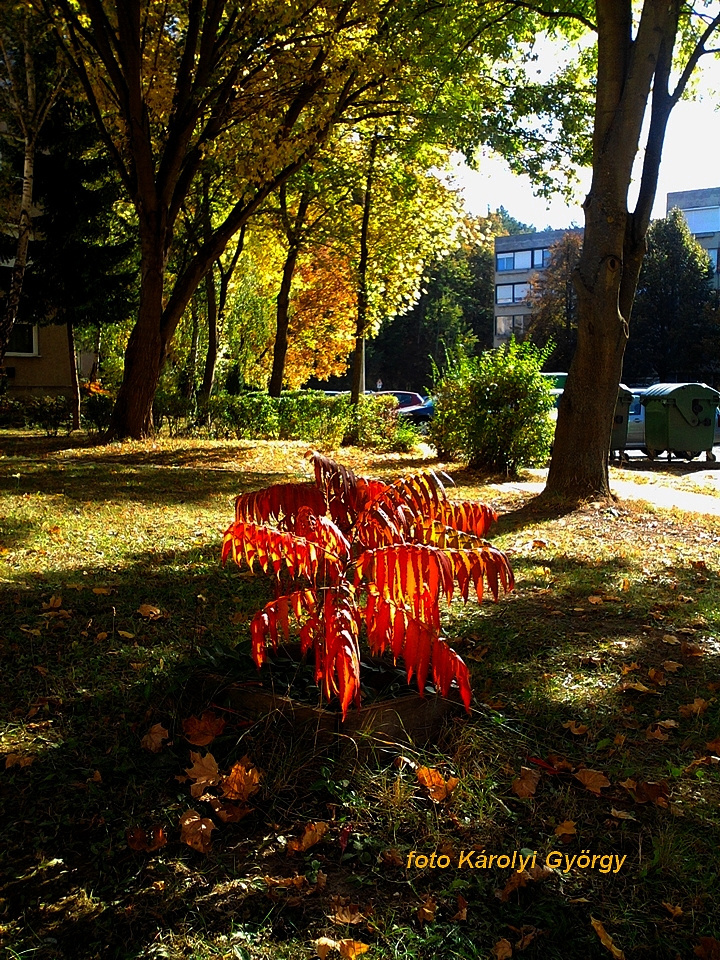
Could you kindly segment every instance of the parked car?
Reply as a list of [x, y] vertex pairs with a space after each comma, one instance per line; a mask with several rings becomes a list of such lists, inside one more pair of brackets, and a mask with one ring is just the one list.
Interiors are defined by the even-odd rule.
[[398, 407], [402, 409], [422, 405], [425, 398], [417, 392], [409, 391], [402, 391], [383, 390], [379, 391], [371, 391], [374, 396], [394, 396], [398, 402]]
[[416, 424], [426, 424], [434, 417], [435, 413], [434, 401], [432, 397], [427, 397], [419, 404], [399, 408], [398, 413], [405, 418]]

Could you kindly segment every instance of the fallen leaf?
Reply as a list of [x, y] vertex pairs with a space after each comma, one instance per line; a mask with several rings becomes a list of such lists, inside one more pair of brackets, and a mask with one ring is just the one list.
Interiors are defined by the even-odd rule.
[[542, 932], [533, 926], [527, 925], [523, 925], [523, 927], [518, 931], [521, 935], [519, 940], [514, 945], [516, 951], [523, 952], [529, 947]]
[[139, 826], [129, 828], [126, 832], [126, 836], [128, 847], [132, 850], [138, 852], [152, 852], [159, 849], [167, 844], [167, 839], [163, 827], [155, 825], [149, 831]]
[[331, 939], [326, 937], [322, 937], [314, 942], [316, 952], [320, 960], [325, 960], [325, 959], [330, 951], [338, 949], [337, 941]]
[[213, 755], [209, 753], [203, 757], [198, 753], [191, 751], [190, 757], [194, 765], [190, 768], [186, 768], [186, 773], [188, 778], [195, 781], [191, 787], [191, 795], [194, 797], [199, 797], [203, 794], [208, 786], [217, 785], [221, 779], [217, 763]]
[[15, 752], [5, 756], [5, 768], [8, 769], [17, 766], [21, 768], [29, 767], [36, 760], [34, 755]]
[[512, 781], [512, 790], [519, 798], [526, 798], [534, 795], [540, 778], [540, 772], [526, 767], [521, 767], [520, 776]]
[[675, 661], [669, 660], [663, 661], [663, 667], [666, 672], [676, 672], [683, 668], [683, 664]]
[[652, 724], [646, 728], [646, 739], [661, 741], [666, 741], [669, 739], [669, 735], [663, 732], [663, 730], [656, 724]]
[[137, 611], [140, 615], [150, 620], [154, 620], [162, 618], [162, 611], [157, 607], [150, 604], [142, 604]]
[[574, 774], [574, 777], [580, 781], [588, 790], [599, 796], [600, 790], [604, 787], [610, 786], [610, 782], [602, 772], [590, 769], [583, 769]]
[[506, 939], [502, 939], [496, 943], [493, 948], [493, 954], [496, 960], [507, 960], [512, 957], [512, 944]]
[[326, 822], [320, 821], [315, 823], [311, 822], [306, 825], [300, 838], [296, 839], [290, 839], [287, 843], [287, 853], [304, 852], [322, 840], [322, 839], [329, 829], [329, 825]]
[[662, 686], [667, 685], [667, 682], [664, 678], [664, 672], [655, 668], [649, 668], [648, 672], [648, 676], [651, 682], [657, 685]]
[[557, 826], [554, 831], [555, 835], [562, 838], [565, 837], [571, 837], [577, 834], [574, 821], [566, 820]]
[[640, 669], [640, 664], [637, 662], [633, 662], [629, 664], [623, 664], [621, 668], [621, 672], [623, 676], [629, 673]]
[[606, 932], [602, 923], [591, 917], [591, 923], [599, 937], [601, 942], [611, 954], [614, 960], [625, 960], [625, 956], [623, 951], [614, 945], [613, 938]]
[[589, 603], [595, 605], [604, 603], [602, 597], [597, 595], [592, 595], [587, 598]]
[[382, 862], [388, 866], [399, 867], [404, 866], [405, 861], [396, 848], [389, 848], [389, 849], [382, 851], [380, 855]]
[[682, 908], [678, 906], [674, 906], [668, 902], [662, 900], [662, 906], [669, 912], [672, 919], [676, 919], [682, 916], [683, 912]]
[[677, 645], [681, 643], [681, 642], [675, 635], [671, 634], [666, 634], [662, 636], [662, 641], [668, 644], [673, 645]]
[[203, 795], [200, 799], [209, 803], [216, 815], [224, 822], [238, 822], [252, 812], [253, 808], [246, 805], [240, 805], [232, 803], [223, 803], [219, 798], [208, 795]]
[[369, 945], [350, 939], [338, 940], [338, 949], [341, 957], [347, 960], [351, 960], [365, 953], [369, 950]]
[[635, 802], [642, 804], [650, 802], [662, 807], [667, 807], [670, 793], [670, 789], [668, 783], [664, 780], [657, 782], [647, 782], [630, 780], [620, 784], [631, 793]]
[[437, 904], [436, 900], [429, 895], [424, 902], [418, 908], [417, 915], [421, 925], [426, 922], [433, 922], [435, 919]]
[[706, 749], [713, 753], [720, 753], [720, 737], [714, 740], [706, 743]]
[[651, 690], [651, 689], [641, 682], [626, 682], [621, 684], [620, 689], [623, 693], [631, 690], [643, 693], [651, 693], [658, 694], [658, 691]]
[[[118, 636], [122, 637], [126, 639], [134, 639], [135, 634], [127, 631], [121, 630], [117, 630]], [[97, 639], [101, 639], [101, 634], [98, 634]], [[106, 638], [107, 634], [102, 638], [102, 640]]]
[[351, 925], [361, 923], [366, 919], [361, 911], [359, 905], [351, 903], [349, 904], [342, 904], [337, 907], [334, 913], [327, 917], [334, 922]]
[[619, 746], [623, 746], [626, 740], [626, 735], [618, 733], [615, 736], [613, 741], [614, 745]]
[[208, 853], [211, 847], [211, 831], [217, 828], [211, 819], [202, 817], [194, 810], [190, 809], [180, 818], [181, 832], [180, 840], [200, 853]]
[[627, 811], [619, 810], [612, 806], [611, 811], [611, 815], [617, 819], [621, 819], [636, 820], [637, 818], [633, 815]]
[[708, 701], [707, 701], [702, 698], [695, 698], [692, 704], [681, 705], [679, 708], [679, 712], [682, 717], [700, 716], [705, 713], [709, 705]]
[[699, 657], [704, 655], [704, 650], [699, 644], [689, 641], [685, 641], [683, 640], [681, 644], [681, 652], [684, 656]]
[[109, 595], [113, 592], [112, 588], [103, 586], [93, 587], [93, 593], [97, 595]]
[[694, 949], [694, 954], [704, 960], [720, 960], [720, 942], [714, 937], [700, 937], [700, 943]]
[[451, 921], [467, 921], [467, 910], [468, 902], [460, 895], [457, 896], [457, 905], [458, 909], [455, 915], [451, 919]]
[[569, 730], [574, 735], [578, 736], [586, 734], [589, 728], [586, 725], [577, 723], [575, 720], [571, 720], [562, 724], [562, 727]]
[[245, 801], [259, 789], [259, 784], [262, 774], [253, 764], [249, 757], [246, 755], [233, 765], [228, 775], [222, 778], [222, 792], [227, 799]]
[[141, 746], [150, 752], [157, 753], [162, 749], [162, 741], [169, 739], [169, 731], [160, 723], [155, 723], [141, 740]]
[[427, 790], [430, 797], [433, 801], [437, 803], [441, 802], [449, 797], [453, 790], [459, 784], [459, 779], [455, 777], [450, 777], [447, 781], [438, 770], [424, 766], [417, 768], [416, 775], [418, 780], [423, 787]]
[[47, 603], [42, 602], [42, 610], [59, 610], [62, 606], [62, 597], [59, 595], [53, 595]]
[[210, 711], [204, 711], [200, 718], [193, 716], [182, 721], [183, 732], [187, 741], [196, 746], [207, 746], [217, 736], [221, 734], [225, 726], [225, 720]]

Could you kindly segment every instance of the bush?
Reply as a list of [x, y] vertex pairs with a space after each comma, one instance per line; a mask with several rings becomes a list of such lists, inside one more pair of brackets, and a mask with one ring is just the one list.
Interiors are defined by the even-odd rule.
[[520, 467], [543, 464], [549, 455], [554, 429], [549, 413], [554, 405], [549, 383], [540, 371], [552, 348], [551, 344], [541, 350], [530, 342], [519, 343], [513, 337], [507, 344], [476, 357], [461, 355], [452, 358], [448, 370], [440, 380], [436, 392], [436, 413], [430, 427], [430, 438], [441, 456], [462, 458], [471, 466], [514, 475]]
[[83, 421], [91, 432], [104, 432], [109, 429], [111, 416], [115, 400], [109, 392], [102, 389], [96, 384], [83, 385], [83, 396], [81, 402], [81, 412]]
[[208, 401], [207, 410], [208, 423], [211, 435], [222, 438], [233, 437], [240, 439], [277, 439], [279, 435], [279, 426], [277, 410], [277, 400], [269, 397], [266, 393], [253, 392], [237, 395], [219, 394], [211, 396]]
[[58, 396], [27, 396], [21, 400], [25, 408], [27, 421], [31, 426], [35, 426], [44, 430], [47, 436], [57, 436], [61, 428], [65, 428], [68, 434], [72, 429], [72, 411], [70, 399], [62, 394]]
[[155, 429], [159, 431], [166, 421], [171, 438], [177, 437], [187, 425], [189, 419], [193, 411], [193, 401], [176, 392], [158, 390], [153, 401], [153, 422]]
[[19, 398], [13, 399], [3, 394], [0, 398], [0, 427], [21, 429], [27, 426], [26, 406], [23, 400]]
[[361, 396], [357, 409], [354, 413], [347, 397], [350, 416], [345, 442], [354, 443], [363, 448], [373, 448], [398, 452], [407, 452], [414, 447], [418, 439], [418, 433], [414, 425], [397, 414], [397, 399], [391, 395], [373, 396]]

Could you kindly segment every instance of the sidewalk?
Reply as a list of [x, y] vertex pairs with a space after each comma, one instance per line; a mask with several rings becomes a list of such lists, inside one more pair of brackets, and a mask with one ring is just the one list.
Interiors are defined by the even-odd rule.
[[[688, 476], [675, 476], [671, 474], [658, 472], [652, 474], [642, 473], [642, 480], [638, 482], [618, 477], [615, 469], [611, 468], [610, 483], [612, 493], [621, 499], [634, 500], [644, 500], [664, 509], [679, 509], [687, 512], [708, 515], [720, 515], [720, 472], [716, 470], [699, 471], [692, 475], [692, 480], [688, 481]], [[544, 488], [544, 480], [548, 470], [527, 471], [540, 479], [529, 481], [515, 481], [493, 485], [499, 490], [525, 492], [539, 494]], [[717, 495], [685, 489], [689, 481], [695, 486], [709, 488], [718, 491]], [[628, 471], [621, 471], [626, 477]]]

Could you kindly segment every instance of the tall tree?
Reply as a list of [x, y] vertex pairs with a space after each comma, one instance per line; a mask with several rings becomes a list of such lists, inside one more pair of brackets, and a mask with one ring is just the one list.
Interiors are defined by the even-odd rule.
[[44, 18], [28, 5], [20, 5], [2, 0], [0, 4], [0, 102], [3, 135], [5, 139], [20, 141], [23, 149], [22, 189], [6, 221], [14, 225], [17, 235], [9, 286], [0, 315], [0, 364], [4, 358], [12, 330], [18, 315], [33, 225], [33, 208], [36, 152], [42, 129], [63, 85], [67, 69], [58, 60], [57, 51], [49, 39], [49, 26]]
[[579, 231], [568, 231], [562, 238], [550, 247], [549, 263], [531, 279], [528, 299], [532, 312], [526, 323], [526, 336], [543, 348], [551, 339], [555, 345], [545, 364], [552, 370], [567, 370], [574, 354], [577, 336], [577, 295], [574, 284], [574, 277], [579, 261], [582, 245], [582, 237]]
[[644, 381], [674, 382], [712, 379], [717, 366], [720, 344], [713, 306], [714, 294], [712, 287], [713, 270], [708, 254], [694, 238], [681, 211], [675, 208], [664, 218], [651, 223], [647, 236], [647, 250], [641, 270], [633, 311], [633, 322], [623, 367], [625, 383], [634, 383]]
[[[585, 221], [583, 251], [575, 277], [578, 296], [578, 343], [560, 405], [546, 493], [575, 499], [609, 495], [608, 456], [612, 423], [625, 348], [629, 336], [631, 309], [645, 249], [645, 240], [654, 201], [666, 127], [672, 109], [685, 90], [701, 57], [710, 51], [709, 45], [720, 24], [716, 3], [690, 7], [677, 0], [645, 0], [639, 5], [630, 0], [596, 0], [598, 46], [591, 189], [584, 203]], [[632, 211], [628, 207], [628, 193], [648, 103], [649, 119], [638, 198]]]

